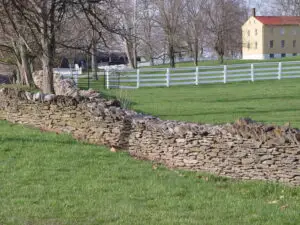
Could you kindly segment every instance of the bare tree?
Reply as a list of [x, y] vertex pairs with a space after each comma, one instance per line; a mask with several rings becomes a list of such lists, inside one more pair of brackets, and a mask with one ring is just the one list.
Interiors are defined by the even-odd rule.
[[205, 33], [204, 29], [205, 17], [204, 12], [204, 8], [206, 1], [207, 0], [187, 0], [186, 2], [186, 6], [184, 16], [185, 19], [183, 29], [184, 27], [185, 33], [185, 39], [187, 42], [189, 51], [190, 51], [194, 59], [194, 63], [196, 66], [198, 65], [199, 49], [202, 53], [203, 49], [204, 33]]
[[160, 25], [164, 32], [168, 47], [168, 54], [170, 61], [170, 65], [171, 67], [175, 67], [175, 51], [176, 45], [178, 42], [178, 34], [180, 31], [180, 22], [182, 21], [183, 11], [185, 6], [185, 2], [181, 0], [156, 0], [155, 3], [159, 13], [159, 15], [157, 15], [157, 23]]
[[15, 59], [11, 63], [16, 65], [18, 69], [18, 76], [17, 81], [22, 84], [25, 84], [29, 86], [34, 86], [34, 82], [32, 76], [32, 72], [30, 66], [31, 61], [34, 57], [34, 46], [33, 41], [30, 35], [30, 31], [22, 19], [17, 10], [15, 10], [11, 1], [6, 1], [2, 0], [0, 3], [0, 25], [1, 37], [0, 42], [1, 50], [11, 55]]
[[[66, 6], [63, 1], [54, 0], [50, 1], [34, 0], [23, 1], [21, 0], [2, 0], [2, 3], [5, 8], [10, 24], [16, 32], [22, 27], [26, 27], [30, 32], [31, 38], [35, 40], [41, 53], [41, 59], [43, 67], [43, 88], [42, 88], [45, 93], [54, 93], [53, 82], [53, 62], [55, 53], [56, 33], [62, 19], [62, 17], [65, 13]], [[24, 49], [21, 43], [20, 50], [21, 55]], [[18, 17], [12, 17], [13, 13], [18, 15]], [[22, 24], [18, 23], [22, 20]]]
[[[116, 37], [112, 31], [111, 32], [104, 29], [102, 25], [96, 22], [96, 18], [92, 17], [91, 15], [85, 15], [83, 12], [78, 11], [76, 14], [72, 14], [72, 16], [66, 18], [62, 23], [60, 31], [57, 37], [57, 53], [62, 56], [78, 54], [80, 55], [80, 59], [84, 57], [87, 62], [92, 62], [90, 63], [92, 70], [93, 77], [96, 81], [98, 79], [97, 70], [98, 64], [97, 57], [100, 49], [105, 50], [109, 49], [110, 44], [115, 41]], [[107, 16], [110, 12], [110, 10], [105, 10], [104, 12], [100, 12], [102, 17]], [[99, 9], [96, 7], [92, 6], [91, 11], [97, 14]], [[89, 16], [89, 18], [93, 24], [92, 25], [86, 17]]]
[[138, 20], [139, 20], [137, 12], [138, 4], [137, 0], [115, 0], [115, 7], [111, 11], [114, 16], [113, 20], [118, 21], [119, 25], [117, 25], [117, 30], [116, 34], [120, 37], [125, 49], [129, 64], [133, 68], [137, 68], [137, 54], [138, 36], [137, 32], [138, 26]]
[[[43, 69], [43, 84], [42, 91], [45, 93], [54, 93], [53, 82], [53, 68], [57, 43], [57, 37], [60, 31], [62, 23], [64, 19], [77, 13], [82, 13], [94, 30], [101, 35], [101, 31], [95, 25], [96, 23], [108, 30], [109, 26], [106, 16], [107, 15], [105, 5], [111, 2], [107, 0], [92, 0], [88, 1], [84, 0], [75, 0], [71, 1], [67, 0], [51, 0], [47, 1], [43, 0], [30, 0], [26, 1], [22, 0], [1, 0], [3, 5], [12, 5], [6, 8], [9, 12], [12, 8], [21, 19], [29, 31], [30, 29], [30, 35], [37, 45], [39, 51]], [[16, 19], [12, 17], [10, 21], [11, 26], [21, 26]]]
[[137, 32], [137, 36], [139, 43], [138, 49], [140, 54], [141, 54], [148, 60], [149, 60], [151, 65], [154, 65], [154, 60], [160, 57], [161, 52], [162, 54], [162, 49], [164, 49], [165, 44], [164, 31], [157, 22], [156, 18], [159, 13], [153, 1], [149, 0], [139, 0], [137, 12], [138, 22]]
[[218, 55], [220, 63], [223, 63], [224, 59], [224, 55], [234, 48], [241, 49], [241, 26], [246, 19], [247, 11], [244, 3], [238, 0], [211, 0], [207, 2], [205, 8], [205, 12], [207, 16], [206, 27], [209, 34], [210, 45], [211, 45]]
[[147, 0], [143, 0], [141, 8], [139, 10], [142, 12], [141, 17], [141, 28], [139, 31], [140, 36], [141, 40], [141, 48], [144, 54], [148, 59], [150, 61], [151, 65], [154, 65], [154, 45], [152, 42], [154, 34], [153, 32], [155, 24], [154, 19], [153, 21], [155, 13], [151, 6], [152, 6], [151, 1]]
[[275, 12], [276, 15], [289, 16], [300, 16], [300, 0], [272, 0], [271, 2], [273, 10], [273, 16]]
[[87, 25], [88, 29], [89, 28], [87, 33], [89, 37], [86, 38], [91, 40], [91, 44], [89, 50], [91, 57], [91, 63], [93, 76], [95, 80], [98, 80], [97, 72], [98, 66], [97, 58], [98, 48], [101, 41], [104, 46], [106, 46], [106, 41], [105, 37], [107, 33], [106, 30], [113, 32], [117, 31], [119, 27], [115, 25], [118, 23], [112, 15], [114, 10], [112, 9], [116, 6], [114, 0], [104, 6], [105, 1], [93, 0], [87, 0], [89, 4], [88, 8], [83, 7], [82, 9], [88, 21], [91, 26]]

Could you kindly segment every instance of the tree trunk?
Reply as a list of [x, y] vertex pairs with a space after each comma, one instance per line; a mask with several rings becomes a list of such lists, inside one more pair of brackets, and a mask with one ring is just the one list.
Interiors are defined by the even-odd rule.
[[23, 75], [22, 77], [22, 72], [23, 68], [22, 65], [18, 60], [17, 62], [17, 66], [18, 70], [16, 72], [16, 76], [17, 78], [16, 83], [22, 85], [24, 85], [25, 84], [24, 79]]
[[154, 66], [154, 58], [152, 57], [150, 57], [150, 66]]
[[[46, 15], [42, 15], [42, 19], [40, 22], [40, 26], [41, 30], [40, 32], [42, 53], [41, 58], [43, 71], [42, 88], [42, 92], [45, 94], [55, 94], [54, 87], [53, 74], [53, 70], [55, 50], [55, 25], [55, 10], [52, 10], [48, 11], [49, 2], [47, 1], [42, 1], [42, 13]], [[51, 9], [55, 9], [55, 1], [51, 1]]]
[[93, 79], [96, 80], [98, 80], [97, 71], [97, 52], [96, 43], [94, 39], [92, 41], [92, 46], [91, 59]]
[[222, 37], [216, 42], [215, 47], [215, 51], [217, 52], [218, 56], [219, 63], [222, 64], [224, 63], [224, 53], [225, 53], [224, 49], [224, 45], [223, 41], [219, 41], [222, 40]]
[[25, 84], [23, 82], [23, 77], [21, 73], [22, 69], [22, 64], [20, 56], [20, 48], [19, 44], [15, 41], [12, 41], [11, 43], [13, 47], [14, 51], [14, 54], [16, 62], [17, 69], [16, 72], [16, 83], [21, 85]]
[[191, 41], [189, 40], [187, 41], [188, 47], [188, 55], [189, 57], [193, 57], [194, 55], [193, 47]]
[[126, 54], [127, 54], [128, 62], [131, 68], [136, 68], [134, 64], [134, 51], [133, 46], [131, 42], [127, 40], [125, 40]]
[[220, 64], [223, 64], [224, 62], [224, 55], [223, 54], [219, 54], [218, 59]]
[[26, 85], [32, 87], [34, 87], [35, 86], [34, 81], [32, 76], [32, 72], [30, 68], [29, 61], [29, 59], [26, 46], [22, 43], [21, 45], [20, 43], [20, 49], [21, 67], [21, 76], [22, 76], [24, 80]]
[[12, 82], [13, 84], [17, 84], [17, 73], [18, 73], [16, 69], [13, 70], [12, 78]]
[[54, 93], [53, 80], [53, 68], [51, 64], [51, 60], [49, 58], [46, 53], [43, 53], [42, 57], [43, 71], [43, 81], [42, 90], [44, 94], [47, 94]]
[[195, 39], [194, 48], [194, 65], [197, 66], [198, 66], [198, 60], [199, 50], [198, 39]]
[[54, 93], [53, 78], [53, 56], [54, 50], [50, 44], [47, 38], [48, 37], [43, 37], [42, 42], [42, 47], [43, 51], [41, 59], [42, 63], [43, 71], [43, 80], [42, 91], [45, 95], [46, 94]]
[[204, 49], [202, 46], [200, 49], [200, 57], [203, 57]]
[[169, 43], [169, 52], [170, 66], [171, 68], [175, 68], [175, 58], [174, 45], [173, 47], [172, 43]]
[[133, 64], [135, 69], [139, 68], [138, 67], [137, 56], [137, 42], [136, 37], [134, 37], [133, 50]]

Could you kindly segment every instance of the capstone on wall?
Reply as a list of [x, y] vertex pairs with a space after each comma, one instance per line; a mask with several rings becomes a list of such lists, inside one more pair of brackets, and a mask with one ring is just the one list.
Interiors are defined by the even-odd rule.
[[32, 93], [9, 89], [0, 89], [0, 119], [33, 126], [46, 130], [69, 133], [77, 139], [96, 144], [102, 144], [129, 152], [133, 156], [158, 162], [171, 167], [197, 171], [205, 171], [219, 175], [235, 178], [277, 181], [300, 186], [300, 131], [286, 126], [266, 125], [254, 122], [249, 119], [240, 119], [235, 124], [215, 125], [210, 125], [173, 121], [166, 121], [150, 116], [140, 114], [133, 111], [122, 109], [119, 102], [115, 100], [106, 100], [102, 98], [86, 98], [78, 96], [74, 98], [69, 96], [41, 96], [37, 98]]

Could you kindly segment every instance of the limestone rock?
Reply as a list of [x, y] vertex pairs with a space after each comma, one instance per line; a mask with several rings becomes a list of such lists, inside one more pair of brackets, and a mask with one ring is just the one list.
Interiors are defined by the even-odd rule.
[[55, 99], [56, 95], [52, 94], [48, 94], [44, 96], [44, 101], [47, 102], [53, 101]]
[[99, 98], [101, 97], [100, 93], [92, 89], [88, 89], [90, 90], [81, 90], [79, 91], [79, 95], [90, 99]]
[[33, 95], [33, 100], [36, 101], [42, 101], [44, 96], [43, 93], [39, 92], [38, 92], [34, 94]]
[[111, 147], [110, 151], [113, 152], [117, 152], [117, 149], [113, 147]]
[[29, 92], [27, 92], [26, 90], [25, 95], [28, 101], [29, 99], [29, 101], [33, 100], [33, 94]]

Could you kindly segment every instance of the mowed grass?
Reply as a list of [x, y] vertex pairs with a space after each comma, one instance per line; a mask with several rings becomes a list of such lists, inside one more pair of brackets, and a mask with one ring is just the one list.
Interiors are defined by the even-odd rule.
[[115, 89], [109, 90], [103, 90], [104, 94], [120, 98], [124, 96], [132, 102], [131, 107], [132, 109], [157, 116], [163, 119], [178, 120], [205, 123], [221, 124], [235, 121], [241, 117], [250, 117], [255, 120], [263, 122], [281, 125], [290, 122], [293, 127], [300, 127], [300, 79], [285, 79], [283, 80], [244, 82], [240, 82], [225, 84], [204, 84], [197, 86], [175, 86], [168, 88], [143, 88], [132, 90], [119, 90]]
[[236, 181], [193, 172], [185, 172], [177, 170], [169, 170], [161, 166], [153, 167], [151, 162], [139, 161], [134, 159], [122, 152], [114, 153], [103, 147], [79, 143], [67, 135], [57, 135], [53, 133], [46, 133], [1, 121], [0, 123], [0, 225], [33, 225], [58, 224], [79, 225], [120, 224], [125, 225], [140, 224], [171, 225], [193, 224], [218, 225], [222, 224], [235, 225], [293, 225], [300, 224], [300, 189], [272, 183], [249, 181]]

